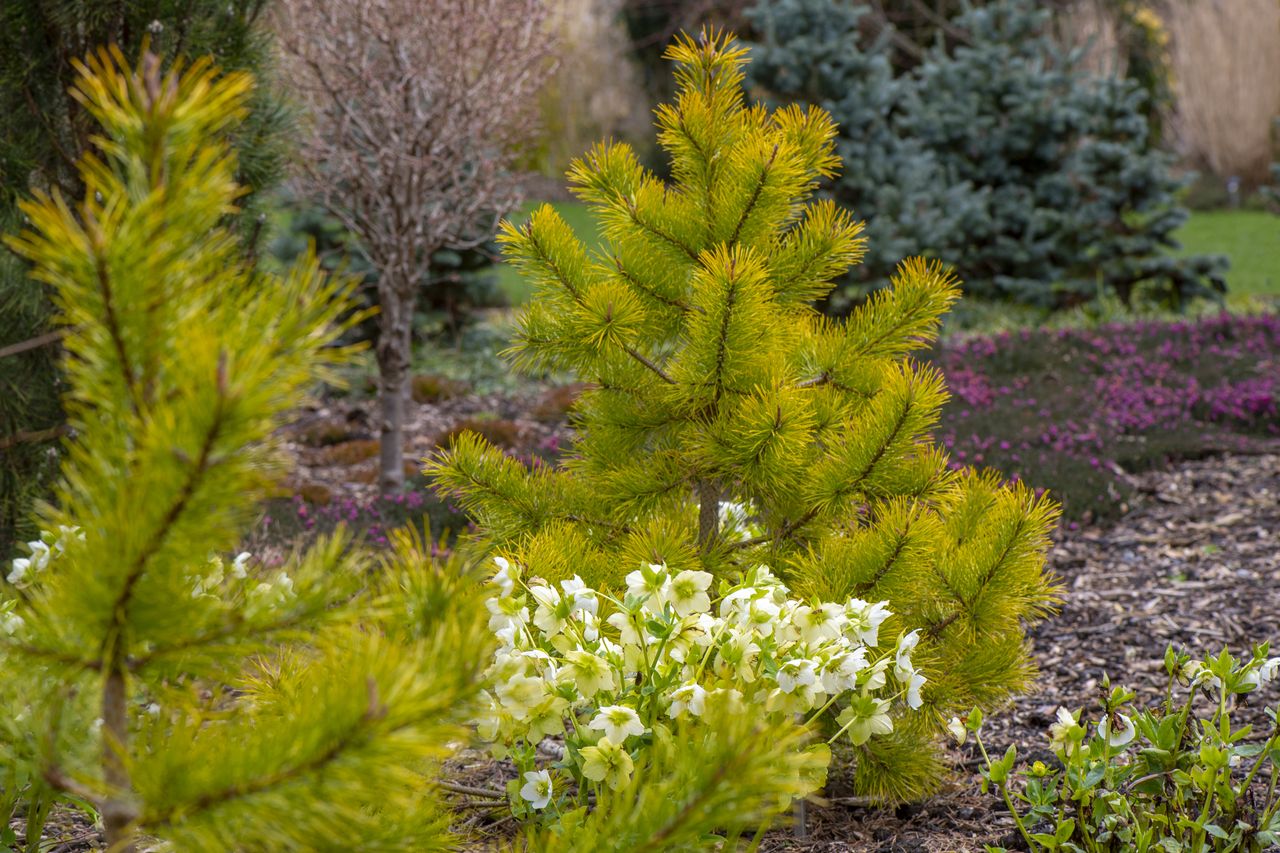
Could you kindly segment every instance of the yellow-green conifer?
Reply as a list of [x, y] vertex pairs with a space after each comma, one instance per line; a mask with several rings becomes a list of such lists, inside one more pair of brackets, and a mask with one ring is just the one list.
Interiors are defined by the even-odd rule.
[[43, 508], [39, 525], [50, 533], [13, 564], [0, 599], [0, 756], [7, 804], [22, 792], [41, 804], [53, 793], [92, 806], [101, 816], [109, 848], [118, 853], [165, 842], [174, 850], [443, 850], [452, 838], [430, 769], [461, 735], [459, 715], [474, 696], [485, 645], [482, 607], [447, 573], [427, 571], [426, 549], [401, 536], [392, 572], [374, 572], [369, 559], [339, 536], [270, 568], [228, 560], [280, 460], [273, 435], [307, 390], [347, 354], [333, 345], [351, 309], [352, 282], [326, 277], [312, 255], [278, 278], [246, 264], [227, 219], [241, 193], [226, 136], [244, 114], [251, 81], [242, 73], [219, 74], [205, 62], [163, 74], [154, 55], [131, 69], [118, 51], [94, 55], [82, 69], [74, 95], [101, 128], [97, 152], [79, 162], [85, 199], [73, 202], [56, 192], [23, 204], [30, 227], [9, 243], [54, 292], [58, 321], [66, 331], [67, 412], [72, 431], [54, 504]]
[[[641, 563], [664, 562], [674, 570], [703, 569], [723, 578], [766, 563], [799, 593], [820, 600], [887, 599], [895, 616], [880, 636], [891, 644], [902, 631], [921, 630], [918, 661], [928, 678], [924, 712], [902, 718], [893, 735], [854, 749], [854, 777], [862, 791], [887, 800], [917, 797], [939, 779], [937, 733], [950, 713], [997, 702], [1026, 686], [1034, 671], [1025, 646], [1025, 625], [1045, 614], [1054, 593], [1043, 566], [1055, 505], [1025, 489], [970, 470], [955, 470], [929, 436], [947, 392], [938, 371], [911, 358], [931, 341], [958, 288], [946, 269], [918, 260], [905, 261], [889, 287], [840, 322], [810, 307], [863, 252], [860, 224], [844, 209], [810, 198], [819, 181], [836, 173], [835, 125], [821, 108], [747, 106], [742, 86], [745, 51], [729, 38], [715, 33], [677, 40], [667, 54], [676, 64], [676, 100], [657, 109], [658, 142], [671, 158], [672, 182], [650, 175], [625, 143], [599, 144], [573, 165], [568, 179], [599, 221], [606, 246], [591, 253], [552, 207], [543, 205], [524, 226], [504, 228], [505, 251], [538, 288], [520, 317], [511, 353], [518, 368], [569, 370], [591, 384], [573, 412], [578, 434], [560, 466], [527, 468], [471, 435], [428, 464], [428, 471], [475, 515], [486, 542], [549, 581], [580, 575], [588, 584], [614, 588]], [[742, 506], [749, 524], [723, 524]]]

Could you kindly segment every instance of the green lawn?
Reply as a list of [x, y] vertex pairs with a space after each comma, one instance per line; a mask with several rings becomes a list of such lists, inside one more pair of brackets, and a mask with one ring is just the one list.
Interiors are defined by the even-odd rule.
[[1280, 296], [1280, 217], [1266, 212], [1236, 210], [1196, 212], [1175, 236], [1183, 245], [1182, 254], [1225, 254], [1231, 258], [1231, 267], [1227, 274], [1229, 292], [1234, 296], [1248, 296], [1253, 295]]
[[[1227, 278], [1232, 296], [1280, 296], [1280, 216], [1258, 211], [1211, 211], [1194, 213], [1188, 223], [1175, 235], [1183, 245], [1182, 254], [1226, 254], [1232, 259]], [[601, 239], [585, 205], [578, 202], [560, 202], [553, 205], [577, 233], [593, 248], [600, 244]], [[531, 289], [514, 269], [504, 264], [499, 267], [499, 283], [511, 304], [517, 305], [528, 299]], [[529, 202], [513, 218], [518, 223], [523, 223], [539, 202]]]
[[[572, 202], [557, 202], [552, 205], [579, 236], [587, 242], [589, 249], [595, 249], [602, 241], [585, 203]], [[502, 262], [498, 270], [498, 283], [511, 305], [518, 305], [526, 301], [532, 292], [532, 288], [513, 267]], [[534, 201], [527, 203], [518, 211], [509, 218], [518, 225], [523, 225], [528, 219], [533, 210], [543, 203]]]

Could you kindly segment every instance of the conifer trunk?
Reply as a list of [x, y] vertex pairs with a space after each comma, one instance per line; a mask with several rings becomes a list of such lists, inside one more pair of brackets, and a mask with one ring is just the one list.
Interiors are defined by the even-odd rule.
[[700, 508], [699, 521], [698, 544], [703, 551], [707, 550], [718, 536], [719, 518], [719, 490], [715, 483], [708, 480], [700, 480], [697, 485], [697, 494]]
[[411, 357], [413, 298], [412, 278], [406, 274], [403, 280], [393, 281], [379, 288], [381, 319], [378, 344], [376, 350], [380, 376], [379, 386], [380, 424], [380, 491], [385, 494], [402, 490], [404, 483], [403, 458], [403, 443], [406, 399], [408, 395]]
[[129, 800], [130, 780], [123, 760], [128, 738], [127, 683], [119, 653], [113, 653], [110, 657], [102, 694], [103, 747], [102, 760], [105, 781], [111, 792], [102, 806], [102, 816], [108, 850], [112, 853], [134, 853], [136, 848], [131, 839], [131, 825], [135, 816]]

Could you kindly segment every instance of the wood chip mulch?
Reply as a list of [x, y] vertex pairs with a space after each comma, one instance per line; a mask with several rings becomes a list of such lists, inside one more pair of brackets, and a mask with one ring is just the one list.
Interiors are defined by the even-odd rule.
[[[1169, 643], [1196, 653], [1218, 652], [1224, 646], [1245, 655], [1252, 644], [1268, 641], [1280, 649], [1280, 452], [1218, 457], [1186, 463], [1137, 477], [1143, 505], [1109, 527], [1060, 532], [1051, 555], [1050, 568], [1060, 576], [1065, 592], [1060, 614], [1032, 629], [1031, 640], [1041, 676], [1034, 691], [1016, 700], [1007, 713], [989, 714], [983, 737], [994, 754], [1014, 742], [1027, 760], [1046, 757], [1048, 729], [1058, 707], [1095, 707], [1104, 673], [1153, 699], [1164, 689], [1163, 654]], [[886, 811], [834, 805], [808, 807], [808, 838], [796, 838], [793, 831], [774, 833], [763, 849], [771, 851], [871, 851], [883, 853], [970, 853], [992, 843], [1018, 848], [1009, 816], [978, 789], [974, 755], [957, 755], [960, 770], [942, 793], [921, 805]], [[1263, 695], [1262, 700], [1275, 703], [1276, 695]]]

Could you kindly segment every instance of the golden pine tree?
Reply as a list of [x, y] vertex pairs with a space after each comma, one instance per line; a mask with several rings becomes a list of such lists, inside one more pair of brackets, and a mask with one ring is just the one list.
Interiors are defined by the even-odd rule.
[[[101, 128], [97, 153], [80, 161], [85, 199], [73, 204], [56, 192], [23, 204], [30, 226], [9, 244], [54, 291], [57, 319], [66, 331], [67, 410], [72, 431], [54, 504], [41, 510], [40, 526], [51, 533], [13, 564], [0, 606], [0, 751], [8, 803], [20, 792], [42, 803], [52, 793], [88, 803], [100, 813], [110, 849], [119, 853], [163, 839], [175, 850], [440, 849], [452, 844], [447, 817], [430, 774], [434, 763], [462, 733], [460, 715], [475, 696], [485, 643], [483, 612], [469, 586], [428, 566], [421, 544], [401, 536], [391, 572], [373, 573], [370, 560], [339, 535], [269, 570], [210, 556], [233, 551], [279, 461], [274, 434], [308, 387], [348, 355], [333, 344], [351, 315], [351, 282], [326, 276], [311, 256], [280, 277], [259, 272], [245, 262], [227, 217], [241, 193], [226, 136], [244, 114], [251, 81], [244, 73], [219, 74], [205, 62], [164, 74], [151, 54], [131, 69], [119, 52], [101, 52], [83, 65], [74, 95]], [[25, 792], [8, 786], [21, 778], [31, 781]]]
[[672, 183], [648, 174], [625, 143], [600, 144], [573, 165], [568, 179], [599, 221], [607, 245], [591, 254], [551, 206], [542, 206], [523, 227], [506, 226], [502, 236], [508, 256], [537, 286], [521, 315], [511, 355], [519, 368], [569, 370], [591, 384], [575, 408], [576, 438], [561, 466], [527, 468], [471, 435], [428, 464], [428, 472], [475, 515], [486, 543], [551, 581], [579, 575], [591, 586], [612, 587], [641, 563], [664, 562], [674, 570], [701, 569], [727, 579], [764, 562], [806, 598], [887, 600], [895, 616], [881, 635], [890, 643], [902, 631], [921, 630], [918, 664], [928, 677], [924, 712], [899, 720], [894, 735], [855, 749], [855, 781], [864, 792], [889, 801], [919, 797], [941, 777], [936, 734], [951, 713], [998, 702], [1026, 686], [1034, 671], [1025, 646], [1025, 626], [1050, 608], [1055, 590], [1043, 570], [1056, 507], [1023, 487], [952, 466], [929, 436], [947, 392], [939, 372], [910, 358], [934, 338], [940, 317], [959, 294], [947, 270], [917, 259], [903, 263], [890, 287], [838, 322], [811, 307], [864, 251], [859, 222], [829, 202], [810, 201], [817, 182], [836, 173], [835, 125], [821, 108], [747, 106], [742, 85], [745, 51], [727, 36], [706, 32], [698, 40], [682, 37], [670, 48], [678, 89], [674, 103], [657, 108], [658, 141], [671, 158]]

